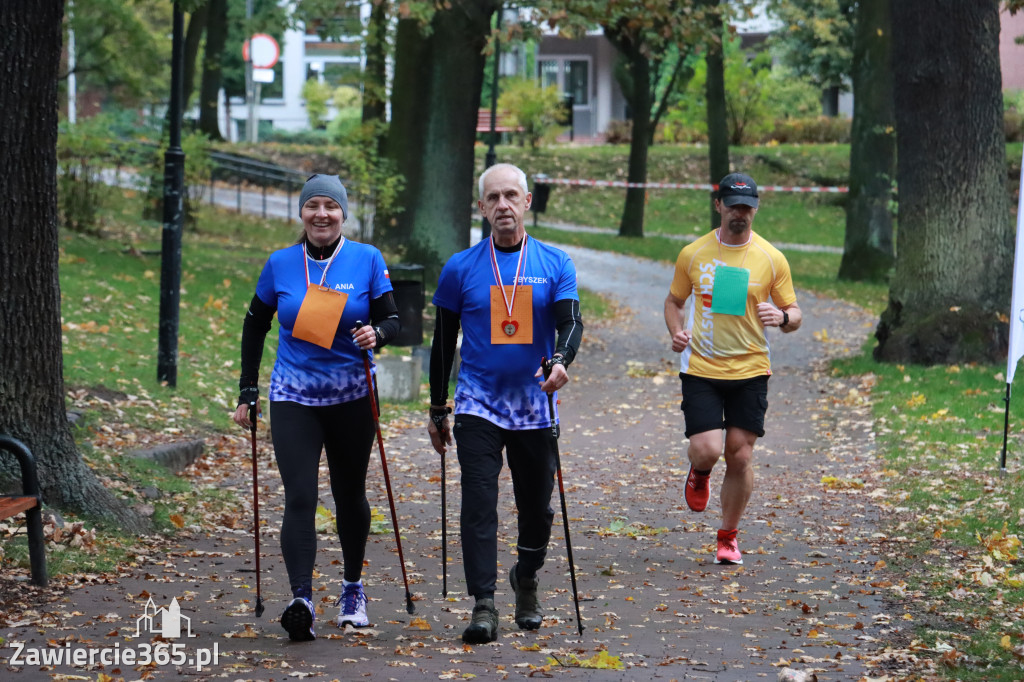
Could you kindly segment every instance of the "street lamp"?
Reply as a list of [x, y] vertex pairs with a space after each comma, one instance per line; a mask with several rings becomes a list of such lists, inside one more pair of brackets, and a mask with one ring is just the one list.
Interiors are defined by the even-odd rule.
[[[499, 71], [500, 67], [500, 32], [504, 8], [499, 5], [497, 18], [493, 69], [492, 74], [490, 125], [488, 150], [485, 156], [485, 169], [494, 165], [496, 161], [496, 155], [495, 148], [497, 136], [496, 125]], [[481, 240], [488, 239], [492, 231], [488, 219], [484, 216], [481, 227]]]
[[176, 387], [177, 371], [181, 268], [181, 244], [184, 221], [183, 204], [185, 155], [181, 147], [181, 120], [182, 116], [184, 57], [183, 42], [183, 14], [179, 4], [175, 1], [173, 11], [172, 63], [171, 90], [169, 108], [169, 142], [164, 162], [163, 226], [162, 237], [157, 379], [171, 387]]

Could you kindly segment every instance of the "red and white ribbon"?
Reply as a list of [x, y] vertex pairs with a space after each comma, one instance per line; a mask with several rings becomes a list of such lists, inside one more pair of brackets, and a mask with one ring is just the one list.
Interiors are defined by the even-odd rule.
[[[684, 189], [718, 191], [718, 185], [714, 184], [653, 182], [637, 183], [622, 181], [554, 178], [534, 176], [535, 183], [577, 186], [661, 189]], [[799, 186], [767, 185], [759, 185], [759, 190], [783, 192], [810, 193], [848, 193], [849, 188], [844, 186], [805, 187]]]

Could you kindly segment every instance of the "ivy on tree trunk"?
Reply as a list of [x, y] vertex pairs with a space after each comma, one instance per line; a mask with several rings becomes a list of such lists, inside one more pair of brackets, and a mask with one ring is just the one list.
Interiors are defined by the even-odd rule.
[[998, 43], [1000, 29], [999, 8], [996, 2], [965, 3], [954, 0], [905, 0], [892, 4], [899, 224], [895, 272], [890, 287], [889, 304], [877, 328], [876, 359], [926, 364], [1005, 361], [1008, 345], [1007, 313], [1012, 285], [1014, 237], [1009, 211], [1002, 113], [1001, 76]]
[[850, 174], [844, 250], [838, 276], [842, 280], [883, 282], [888, 277], [894, 261], [892, 204], [896, 167], [896, 145], [891, 48], [892, 39], [890, 5], [889, 0], [862, 0], [857, 11], [853, 63], [854, 112], [851, 133]]
[[414, 18], [398, 21], [392, 99], [392, 119], [387, 142], [388, 156], [394, 160], [406, 183], [398, 202], [404, 209], [381, 227], [391, 248], [402, 248], [407, 261], [426, 266], [428, 276], [435, 275], [450, 255], [468, 247], [476, 177], [483, 169], [475, 168], [474, 143], [485, 56], [483, 55], [496, 2], [451, 1], [449, 8], [436, 10], [426, 33]]

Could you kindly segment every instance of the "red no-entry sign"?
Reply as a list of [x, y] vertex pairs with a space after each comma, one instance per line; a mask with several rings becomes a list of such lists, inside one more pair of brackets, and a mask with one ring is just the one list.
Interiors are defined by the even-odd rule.
[[253, 35], [251, 39], [243, 43], [242, 52], [244, 61], [251, 61], [254, 68], [259, 69], [269, 69], [274, 67], [278, 61], [280, 54], [279, 45], [273, 37], [267, 34], [260, 33]]

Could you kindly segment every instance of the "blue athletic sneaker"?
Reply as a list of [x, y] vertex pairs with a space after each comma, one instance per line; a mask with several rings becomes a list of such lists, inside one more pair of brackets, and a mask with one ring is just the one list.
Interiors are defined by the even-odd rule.
[[316, 638], [313, 626], [315, 619], [315, 609], [311, 600], [301, 597], [296, 597], [289, 603], [281, 617], [281, 625], [288, 633], [290, 640], [295, 641], [310, 641]]
[[370, 624], [366, 610], [367, 599], [361, 581], [345, 584], [343, 593], [336, 603], [340, 608], [337, 623], [338, 627], [344, 628], [346, 624], [350, 624], [354, 627], [365, 627]]

